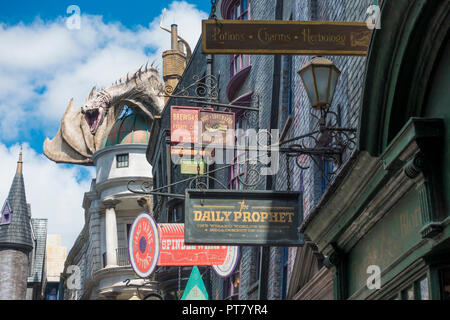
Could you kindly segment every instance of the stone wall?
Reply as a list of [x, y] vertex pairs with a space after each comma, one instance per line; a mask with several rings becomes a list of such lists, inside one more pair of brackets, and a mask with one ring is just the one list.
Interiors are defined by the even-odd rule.
[[27, 278], [29, 271], [29, 264], [28, 255], [22, 251], [10, 249], [0, 249], [0, 300], [24, 300], [26, 296], [27, 286]]

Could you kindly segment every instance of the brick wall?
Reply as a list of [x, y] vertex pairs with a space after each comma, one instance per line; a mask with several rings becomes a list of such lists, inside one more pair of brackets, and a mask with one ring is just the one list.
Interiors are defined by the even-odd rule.
[[[359, 112], [366, 58], [362, 57], [334, 57], [329, 57], [342, 72], [334, 98], [331, 110], [336, 112], [340, 109], [341, 119], [341, 126], [357, 128], [359, 119]], [[292, 1], [292, 14], [295, 20], [347, 21], [355, 21], [362, 22], [366, 20], [366, 9], [372, 4], [372, 0], [356, 0], [352, 1], [342, 0], [311, 0], [307, 1]], [[289, 133], [290, 138], [312, 131], [315, 122], [311, 120], [309, 102], [297, 71], [312, 58], [311, 57], [297, 56], [293, 60], [292, 76], [294, 80], [292, 88], [293, 106], [292, 112], [293, 124]], [[293, 189], [304, 191], [304, 213], [306, 217], [320, 198], [323, 192], [323, 179], [319, 170], [315, 169], [311, 160], [304, 158], [300, 158], [302, 165], [309, 166], [310, 170], [301, 170], [295, 166], [294, 161], [290, 161], [290, 175]], [[287, 177], [285, 161], [281, 161], [281, 168], [277, 178], [277, 188], [284, 188]], [[291, 274], [296, 252], [296, 248], [290, 248], [288, 262], [288, 283]], [[351, 152], [347, 152], [343, 157], [344, 163], [349, 157]], [[283, 100], [279, 105], [283, 107]], [[284, 19], [289, 19], [286, 15]]]

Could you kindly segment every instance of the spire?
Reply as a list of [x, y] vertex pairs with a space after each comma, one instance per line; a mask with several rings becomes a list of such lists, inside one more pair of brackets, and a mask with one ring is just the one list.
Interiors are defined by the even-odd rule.
[[21, 174], [23, 173], [23, 169], [22, 154], [22, 150], [23, 152], [22, 145], [20, 148], [19, 159], [17, 163], [16, 175], [17, 174]]
[[16, 173], [12, 182], [8, 197], [7, 202], [11, 210], [11, 213], [7, 224], [0, 225], [0, 248], [5, 247], [20, 249], [26, 251], [30, 251], [33, 247], [29, 208], [26, 198], [23, 174], [22, 169], [23, 169], [22, 162], [22, 147], [21, 149], [17, 166]]

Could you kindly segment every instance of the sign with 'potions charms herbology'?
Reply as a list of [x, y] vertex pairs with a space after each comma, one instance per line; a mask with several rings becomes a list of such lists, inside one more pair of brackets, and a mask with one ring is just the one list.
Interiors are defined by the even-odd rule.
[[367, 55], [372, 33], [372, 30], [367, 27], [367, 23], [359, 22], [300, 21], [240, 20], [203, 20], [202, 33], [202, 49], [204, 54], [264, 54], [303, 55], [332, 55], [363, 56]]
[[185, 211], [185, 243], [191, 244], [253, 245], [286, 246], [299, 246], [303, 244], [303, 236], [299, 234], [298, 229], [303, 220], [303, 200], [301, 192], [248, 191], [198, 190], [186, 190]]

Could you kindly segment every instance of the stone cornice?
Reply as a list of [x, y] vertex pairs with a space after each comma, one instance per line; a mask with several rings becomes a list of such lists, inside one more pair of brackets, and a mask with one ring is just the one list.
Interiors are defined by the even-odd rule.
[[122, 152], [128, 150], [141, 150], [145, 152], [147, 145], [143, 144], [119, 144], [121, 145], [116, 145], [108, 147], [103, 148], [93, 154], [92, 159], [94, 163], [104, 154], [118, 151]]
[[420, 146], [430, 140], [442, 135], [442, 120], [434, 120], [413, 118], [405, 126], [380, 157], [372, 157], [366, 152], [357, 153], [356, 158], [345, 165], [340, 175], [335, 180], [311, 213], [305, 220], [299, 230], [311, 238], [325, 256], [330, 256], [335, 251], [332, 244], [347, 251], [365, 235], [375, 223], [384, 216], [400, 198], [412, 188], [418, 180], [423, 179], [423, 174], [412, 179], [405, 172], [410, 162], [421, 150]]
[[150, 186], [154, 185], [153, 184], [152, 180], [153, 181], [151, 177], [135, 176], [125, 176], [127, 177], [111, 178], [99, 183], [95, 186], [95, 191], [96, 189], [97, 194], [99, 194], [103, 191], [109, 188], [126, 185], [128, 184], [128, 182], [133, 180], [139, 183], [140, 182], [150, 182]]

